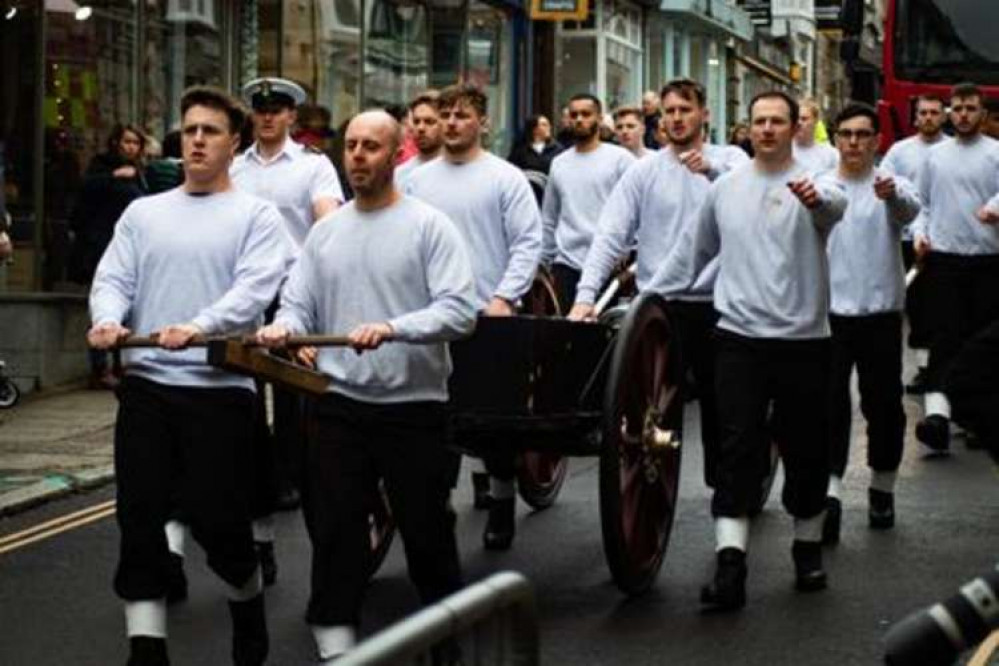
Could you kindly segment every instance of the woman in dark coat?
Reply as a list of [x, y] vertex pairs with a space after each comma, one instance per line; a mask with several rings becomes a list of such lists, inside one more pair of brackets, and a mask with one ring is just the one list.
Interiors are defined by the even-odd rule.
[[548, 175], [552, 159], [560, 152], [561, 147], [551, 139], [551, 124], [545, 115], [531, 115], [526, 119], [524, 131], [520, 139], [513, 147], [507, 160], [524, 171], [538, 171]]
[[[148, 192], [143, 170], [142, 158], [146, 142], [145, 135], [134, 125], [118, 125], [113, 130], [108, 142], [108, 151], [93, 158], [84, 176], [82, 185], [70, 222], [71, 229], [74, 233], [74, 242], [68, 269], [70, 279], [81, 284], [89, 284], [92, 280], [98, 264], [113, 235], [117, 221], [130, 203]], [[91, 386], [110, 388], [115, 383], [107, 363], [107, 353], [91, 353]]]

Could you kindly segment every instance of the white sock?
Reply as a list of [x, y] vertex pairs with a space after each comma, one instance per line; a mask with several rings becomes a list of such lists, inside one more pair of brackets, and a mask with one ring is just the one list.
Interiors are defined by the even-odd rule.
[[490, 476], [490, 493], [491, 498], [499, 500], [514, 498], [516, 493], [515, 484], [514, 480], [503, 480]]
[[936, 415], [946, 417], [949, 421], [951, 414], [951, 409], [950, 404], [947, 398], [943, 393], [937, 392], [930, 392], [925, 395], [925, 407], [924, 411], [926, 416]]
[[310, 625], [316, 643], [320, 659], [324, 660], [333, 658], [350, 650], [356, 643], [355, 628], [347, 625], [329, 626]]
[[254, 542], [272, 543], [275, 539], [275, 532], [273, 514], [254, 520], [252, 524]]
[[128, 637], [142, 636], [166, 639], [167, 635], [167, 611], [165, 598], [152, 600], [133, 601], [125, 603], [126, 632]]
[[926, 367], [928, 363], [929, 355], [929, 350], [923, 349], [916, 349], [915, 352], [918, 367]]
[[165, 524], [165, 530], [167, 541], [169, 551], [181, 557], [185, 557], [186, 548], [187, 526], [179, 521], [171, 520]]
[[870, 486], [871, 489], [892, 494], [896, 482], [897, 472], [893, 471], [872, 471]]
[[484, 461], [480, 458], [470, 458], [471, 461], [470, 466], [472, 473], [487, 473]]
[[841, 501], [843, 490], [843, 483], [841, 477], [834, 475], [830, 475], [827, 490], [827, 496]]
[[794, 518], [794, 536], [795, 540], [809, 542], [820, 542], [822, 539], [822, 533], [825, 514], [824, 510], [816, 516], [806, 519]]
[[726, 548], [735, 548], [744, 552], [747, 552], [750, 526], [750, 521], [748, 517], [715, 517], [716, 553]]
[[224, 583], [227, 598], [231, 601], [236, 602], [243, 602], [251, 600], [260, 594], [263, 590], [263, 586], [261, 572], [258, 566], [254, 573], [244, 585], [238, 588], [227, 583]]

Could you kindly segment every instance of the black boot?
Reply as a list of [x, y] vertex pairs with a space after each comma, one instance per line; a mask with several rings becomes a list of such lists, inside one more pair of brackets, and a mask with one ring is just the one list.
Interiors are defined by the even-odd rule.
[[471, 476], [474, 496], [473, 505], [475, 509], [488, 509], [490, 503], [489, 488], [490, 490], [489, 474], [481, 472], [473, 472]]
[[271, 586], [275, 584], [277, 573], [277, 566], [274, 551], [274, 546], [273, 542], [255, 542], [254, 544], [258, 557], [261, 569], [262, 579], [265, 586]]
[[794, 540], [792, 548], [792, 555], [796, 572], [795, 587], [798, 591], [809, 592], [821, 590], [827, 588], [827, 575], [823, 568], [821, 542]]
[[878, 490], [871, 488], [869, 492], [869, 526], [874, 529], [889, 529], [893, 527], [895, 523], [894, 500], [893, 493]]
[[488, 518], [483, 538], [485, 548], [489, 550], [506, 550], [510, 548], [515, 534], [515, 506], [516, 498], [499, 499], [491, 498]]
[[135, 636], [130, 638], [130, 654], [126, 666], [169, 666], [166, 642], [164, 638], [144, 636]]
[[936, 414], [931, 414], [917, 423], [915, 434], [918, 440], [934, 451], [939, 452], [944, 452], [948, 450], [950, 442], [950, 430], [949, 421], [946, 417]]
[[229, 606], [232, 623], [232, 657], [234, 666], [261, 666], [265, 663], [269, 650], [269, 641], [266, 623], [263, 592], [250, 600], [243, 602], [230, 601]]
[[716, 556], [717, 561], [716, 570], [713, 580], [701, 588], [701, 603], [705, 605], [705, 610], [716, 611], [732, 611], [740, 609], [745, 606], [746, 600], [745, 588], [747, 575], [746, 556], [745, 552], [736, 548], [730, 547], [719, 551]]
[[834, 545], [838, 543], [840, 539], [841, 522], [842, 512], [841, 501], [834, 497], [826, 497], [826, 511], [823, 526], [822, 543], [826, 545]]
[[175, 553], [171, 552], [167, 586], [166, 600], [168, 604], [174, 604], [186, 600], [188, 595], [188, 584], [184, 570], [184, 557]]

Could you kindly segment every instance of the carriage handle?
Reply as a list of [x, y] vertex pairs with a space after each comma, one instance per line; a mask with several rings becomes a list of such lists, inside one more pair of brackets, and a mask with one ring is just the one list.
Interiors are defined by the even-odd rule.
[[607, 287], [594, 306], [594, 317], [599, 317], [619, 291], [626, 278], [632, 279], [637, 271], [637, 262], [632, 262], [626, 269], [618, 274]]
[[[349, 337], [337, 335], [305, 335], [303, 336], [290, 336], [284, 346], [286, 348], [297, 348], [310, 346], [317, 347], [343, 347], [351, 345]], [[212, 343], [235, 341], [247, 347], [265, 347], [251, 335], [245, 336], [220, 336], [195, 338], [184, 348], [199, 347], [206, 347]], [[159, 347], [158, 334], [153, 334], [149, 336], [131, 336], [121, 341], [116, 345], [116, 349], [131, 348], [142, 348]]]

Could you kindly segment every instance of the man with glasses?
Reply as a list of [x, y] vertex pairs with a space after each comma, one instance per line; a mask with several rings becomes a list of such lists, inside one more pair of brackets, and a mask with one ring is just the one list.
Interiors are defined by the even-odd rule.
[[[917, 131], [915, 135], [893, 144], [886, 154], [880, 165], [882, 169], [903, 177], [915, 184], [919, 182], [919, 172], [926, 160], [931, 148], [949, 139], [942, 130], [946, 117], [946, 104], [942, 98], [934, 94], [925, 94], [917, 98], [914, 113], [914, 122]], [[925, 387], [927, 362], [930, 339], [929, 323], [926, 310], [928, 280], [925, 271], [920, 271], [907, 289], [905, 310], [909, 323], [909, 347], [916, 351], [918, 370], [910, 385], [906, 386], [907, 393], [922, 393]], [[914, 249], [913, 238], [915, 223], [903, 227], [902, 242], [903, 259], [906, 270], [911, 269], [921, 257], [917, 257]]]
[[905, 418], [902, 402], [902, 313], [905, 287], [900, 242], [901, 229], [916, 217], [920, 208], [915, 186], [905, 178], [873, 166], [880, 130], [877, 112], [868, 105], [855, 103], [847, 105], [836, 117], [835, 143], [839, 152], [838, 179], [846, 191], [849, 204], [840, 223], [831, 230], [827, 243], [831, 292], [830, 319], [832, 342], [830, 369], [830, 435], [831, 465], [822, 540], [829, 545], [840, 540], [842, 479], [847, 467], [852, 417], [850, 383], [853, 367], [857, 368], [861, 410], [867, 422], [867, 460], [872, 472], [869, 488], [869, 527], [882, 530], [894, 526], [894, 484], [903, 449]]
[[932, 275], [930, 306], [933, 319], [933, 336], [929, 360], [927, 393], [925, 399], [925, 418], [917, 424], [916, 437], [936, 452], [948, 450], [950, 441], [950, 405], [943, 391], [943, 383], [952, 360], [967, 340], [999, 316], [999, 214], [994, 206], [987, 205], [999, 190], [999, 142], [981, 134], [986, 114], [981, 91], [974, 84], [960, 84], [952, 90], [950, 116], [955, 132], [954, 140], [943, 142], [932, 148], [920, 176], [919, 187], [926, 214], [920, 218], [914, 241], [917, 253], [928, 253], [926, 264]]

